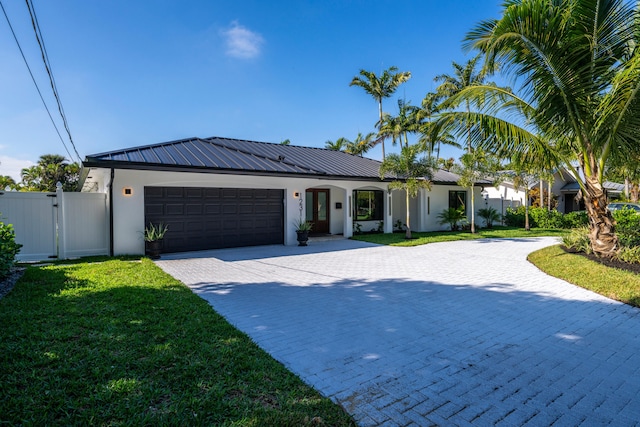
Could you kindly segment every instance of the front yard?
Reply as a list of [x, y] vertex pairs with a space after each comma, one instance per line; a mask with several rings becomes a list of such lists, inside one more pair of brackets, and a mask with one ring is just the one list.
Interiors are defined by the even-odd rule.
[[223, 425], [246, 426], [353, 425], [352, 419], [338, 406], [324, 398], [260, 349], [245, 335], [231, 326], [204, 301], [179, 282], [164, 273], [149, 260], [99, 259], [71, 264], [29, 268], [13, 290], [0, 300], [0, 425]]

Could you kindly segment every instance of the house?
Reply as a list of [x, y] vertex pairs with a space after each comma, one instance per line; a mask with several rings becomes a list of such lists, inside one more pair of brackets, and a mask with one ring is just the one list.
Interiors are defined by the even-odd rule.
[[[193, 138], [119, 150], [87, 156], [83, 163], [82, 192], [107, 192], [109, 203], [111, 254], [140, 254], [145, 251], [141, 233], [148, 224], [162, 222], [170, 226], [163, 242], [163, 252], [176, 252], [268, 244], [297, 244], [294, 222], [300, 218], [313, 222], [313, 233], [352, 236], [355, 228], [364, 231], [379, 229], [387, 233], [392, 232], [394, 222], [405, 219], [405, 199], [402, 192], [388, 192], [390, 177], [380, 180], [378, 161], [333, 150], [214, 137], [208, 138]], [[412, 231], [440, 230], [446, 227], [438, 223], [437, 216], [443, 209], [469, 203], [467, 191], [456, 184], [458, 177], [450, 172], [437, 171], [431, 191], [423, 190], [410, 206]], [[480, 190], [474, 188], [474, 197], [481, 202]]]
[[[559, 168], [554, 174], [551, 183], [551, 194], [556, 202], [556, 209], [562, 213], [567, 213], [575, 211], [584, 210], [584, 202], [577, 197], [580, 189], [579, 184], [567, 168]], [[512, 182], [507, 181], [502, 183], [498, 186], [487, 189], [488, 200], [486, 201], [488, 205], [494, 208], [499, 212], [504, 213], [507, 207], [517, 208], [519, 206], [525, 204], [525, 193], [524, 188], [516, 188]], [[610, 200], [620, 198], [624, 188], [623, 184], [605, 181], [603, 186]], [[538, 188], [542, 185], [543, 192], [546, 196], [549, 191], [549, 182], [545, 180], [530, 183], [529, 189]]]

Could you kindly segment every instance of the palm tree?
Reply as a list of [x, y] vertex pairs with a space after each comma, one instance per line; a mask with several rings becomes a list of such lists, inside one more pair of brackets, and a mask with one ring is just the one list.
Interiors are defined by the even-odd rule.
[[366, 135], [362, 135], [362, 133], [359, 133], [354, 141], [350, 141], [346, 140], [345, 150], [344, 151], [350, 154], [357, 155], [361, 157], [373, 146], [375, 142], [373, 132]]
[[474, 149], [462, 155], [460, 159], [461, 165], [454, 165], [453, 170], [459, 177], [458, 184], [463, 187], [469, 190], [471, 195], [470, 200], [471, 204], [470, 209], [471, 214], [470, 227], [471, 233], [475, 233], [475, 205], [474, 188], [477, 182], [483, 179], [497, 175], [499, 169], [499, 162], [494, 158], [486, 153], [481, 149]]
[[600, 256], [613, 256], [619, 246], [612, 217], [607, 208], [607, 198], [602, 186], [604, 170], [612, 158], [631, 158], [640, 150], [636, 138], [640, 131], [640, 50], [637, 43], [640, 32], [640, 14], [637, 4], [622, 0], [520, 0], [505, 2], [502, 19], [482, 21], [466, 37], [467, 47], [478, 49], [485, 54], [489, 70], [498, 64], [522, 85], [519, 96], [505, 89], [479, 85], [462, 89], [457, 96], [457, 102], [471, 101], [483, 106], [483, 110], [463, 116], [452, 112], [446, 120], [457, 121], [458, 131], [474, 127], [468, 134], [472, 142], [507, 157], [520, 156], [521, 163], [541, 154], [558, 166], [565, 164], [581, 187], [590, 223], [590, 240], [593, 251]]
[[64, 156], [52, 154], [41, 155], [37, 164], [28, 168], [24, 168], [21, 172], [22, 182], [27, 191], [45, 191], [52, 192], [56, 191], [56, 186], [59, 181], [62, 185], [63, 190], [68, 191], [75, 190], [79, 180], [80, 168], [77, 163], [68, 163]]
[[[454, 75], [444, 74], [436, 76], [434, 80], [441, 83], [436, 89], [436, 94], [433, 99], [448, 99], [453, 97], [465, 89], [471, 87], [485, 84], [486, 78], [486, 74], [484, 70], [476, 71], [480, 55], [471, 59], [465, 64], [452, 63], [454, 71]], [[471, 131], [469, 127], [467, 134], [467, 152], [471, 152]], [[470, 113], [471, 106], [469, 101], [466, 101], [466, 113]], [[452, 107], [455, 105], [446, 105]]]
[[[409, 80], [411, 76], [411, 72], [396, 72], [398, 68], [393, 66], [383, 72], [379, 78], [375, 73], [364, 70], [360, 70], [359, 75], [353, 78], [349, 86], [360, 86], [378, 102], [379, 110], [379, 119], [378, 124], [380, 132], [383, 121], [382, 99], [390, 97], [395, 92], [399, 85]], [[381, 139], [382, 149], [382, 158], [385, 159], [385, 152], [384, 139]]]
[[345, 151], [346, 146], [350, 143], [350, 141], [343, 137], [339, 137], [335, 142], [328, 139], [325, 143], [325, 148], [330, 150], [337, 151]]
[[0, 176], [0, 190], [17, 190], [18, 186], [14, 179], [10, 176]]
[[399, 112], [397, 116], [392, 116], [388, 114], [384, 114], [382, 123], [379, 129], [378, 136], [383, 139], [391, 137], [394, 147], [398, 141], [402, 147], [403, 139], [405, 146], [409, 146], [408, 137], [408, 133], [413, 133], [418, 131], [420, 126], [420, 117], [419, 113], [420, 109], [401, 99], [397, 99]]
[[401, 154], [391, 154], [381, 163], [379, 171], [381, 179], [385, 179], [389, 175], [396, 177], [389, 185], [390, 190], [400, 189], [405, 191], [406, 197], [406, 233], [405, 238], [412, 239], [410, 220], [410, 198], [415, 198], [421, 188], [430, 189], [433, 172], [432, 164], [425, 157], [418, 159], [419, 149], [417, 145], [401, 147]]

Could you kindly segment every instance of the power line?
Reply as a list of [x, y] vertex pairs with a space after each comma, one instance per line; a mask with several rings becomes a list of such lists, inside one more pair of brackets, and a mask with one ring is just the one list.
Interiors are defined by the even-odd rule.
[[1, 0], [0, 1], [0, 8], [2, 8], [4, 15], [17, 45], [27, 68], [34, 84], [36, 88], [42, 102], [53, 125], [67, 153], [72, 160], [73, 158], [62, 137], [46, 103], [36, 81], [22, 49], [5, 9], [3, 5]]
[[81, 162], [81, 157], [77, 150], [70, 131], [68, 123], [57, 88], [49, 60], [41, 30], [36, 15], [35, 8], [31, 0], [26, 0], [27, 8], [28, 8], [36, 38], [41, 52], [42, 57], [49, 79], [54, 96], [56, 100], [59, 112], [63, 121], [64, 127], [68, 135], [72, 147], [80, 162]]

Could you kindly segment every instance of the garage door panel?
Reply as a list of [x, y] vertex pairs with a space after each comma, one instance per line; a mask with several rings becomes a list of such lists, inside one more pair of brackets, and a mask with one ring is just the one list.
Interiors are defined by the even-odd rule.
[[284, 213], [283, 202], [284, 190], [181, 187], [145, 187], [145, 223], [165, 223], [170, 227], [163, 241], [163, 252], [174, 252], [267, 244], [283, 244], [283, 217]]

